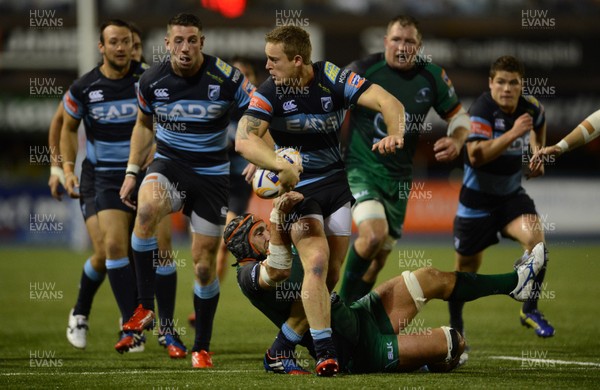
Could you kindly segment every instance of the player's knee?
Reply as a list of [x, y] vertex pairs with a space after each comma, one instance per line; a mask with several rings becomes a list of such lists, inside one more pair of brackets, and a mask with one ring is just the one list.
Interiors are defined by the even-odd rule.
[[157, 217], [159, 210], [157, 206], [153, 204], [149, 203], [144, 203], [138, 207], [136, 218], [136, 226], [144, 232], [148, 232], [154, 229], [156, 223]]
[[206, 262], [196, 262], [194, 268], [195, 274], [202, 284], [206, 284], [210, 282], [212, 275], [213, 277], [212, 267]]
[[318, 253], [310, 259], [310, 261], [305, 264], [305, 273], [307, 273], [309, 277], [315, 277], [321, 279], [326, 279], [327, 275], [329, 257], [320, 253]]
[[381, 249], [386, 240], [387, 236], [387, 232], [382, 232], [374, 230], [369, 230], [362, 233], [361, 238], [365, 241], [363, 241], [366, 246], [366, 249], [369, 254], [374, 254]]
[[102, 255], [95, 253], [90, 257], [90, 261], [93, 269], [98, 272], [105, 273], [106, 271], [106, 264], [105, 266], [106, 257], [104, 254], [104, 250], [102, 250]]
[[127, 251], [126, 244], [120, 240], [115, 238], [105, 238], [105, 249], [107, 258], [114, 259], [123, 257], [127, 255]]
[[447, 372], [453, 370], [458, 364], [462, 353], [464, 352], [465, 344], [464, 340], [458, 331], [452, 328], [446, 327], [445, 326], [441, 328], [445, 337], [447, 350], [446, 357], [440, 361], [432, 364], [428, 364], [429, 370], [433, 372]]

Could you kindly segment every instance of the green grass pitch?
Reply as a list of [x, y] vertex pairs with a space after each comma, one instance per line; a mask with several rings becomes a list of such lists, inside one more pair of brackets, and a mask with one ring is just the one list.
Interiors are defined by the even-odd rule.
[[[472, 347], [468, 364], [449, 374], [412, 373], [406, 374], [341, 375], [335, 378], [300, 377], [266, 374], [262, 368], [262, 355], [277, 333], [275, 327], [247, 302], [236, 286], [233, 267], [222, 286], [212, 342], [215, 368], [210, 370], [193, 370], [189, 359], [173, 361], [156, 341], [156, 336], [148, 331], [146, 349], [143, 353], [118, 355], [113, 349], [117, 336], [119, 314], [107, 280], [98, 292], [92, 310], [87, 350], [82, 351], [71, 348], [65, 337], [67, 314], [75, 302], [82, 265], [88, 254], [50, 248], [22, 248], [0, 249], [0, 388], [123, 388], [138, 389], [231, 388], [342, 388], [415, 389], [490, 388], [531, 389], [560, 388], [598, 388], [600, 384], [600, 306], [598, 302], [600, 295], [600, 246], [592, 243], [549, 239], [550, 262], [540, 307], [557, 330], [554, 338], [541, 339], [520, 325], [518, 318], [519, 304], [505, 296], [494, 296], [467, 304], [465, 310], [467, 339]], [[379, 281], [398, 275], [403, 270], [429, 265], [445, 270], [452, 270], [454, 254], [450, 245], [407, 240], [402, 241], [390, 257]], [[175, 324], [188, 348], [192, 346], [194, 330], [187, 325], [187, 315], [192, 312], [192, 261], [187, 248], [176, 248], [178, 263], [178, 293]], [[485, 255], [481, 273], [508, 272], [520, 251], [516, 244], [508, 243], [490, 248]], [[433, 301], [419, 315], [415, 330], [420, 331], [447, 324], [447, 306], [445, 302]], [[301, 363], [312, 366], [306, 350], [299, 348]]]

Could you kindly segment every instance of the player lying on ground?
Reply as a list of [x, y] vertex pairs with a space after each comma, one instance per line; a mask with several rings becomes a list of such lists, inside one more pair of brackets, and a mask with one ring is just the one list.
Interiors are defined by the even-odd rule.
[[[522, 302], [529, 297], [535, 277], [545, 264], [545, 247], [539, 242], [528, 256], [524, 256], [511, 273], [492, 275], [458, 272], [443, 272], [431, 267], [410, 271], [385, 282], [359, 300], [348, 306], [334, 292], [331, 296], [331, 313], [334, 343], [338, 352], [341, 371], [351, 373], [388, 372], [400, 372], [413, 371], [427, 364], [431, 371], [449, 371], [455, 367], [464, 348], [463, 339], [457, 331], [448, 327], [429, 329], [421, 334], [402, 334], [404, 330], [428, 300], [435, 299], [469, 301], [488, 295], [504, 294]], [[252, 214], [239, 215], [225, 227], [224, 237], [227, 247], [237, 259], [238, 282], [243, 293], [258, 309], [296, 341], [288, 340], [287, 350], [267, 351], [264, 362], [266, 371], [291, 374], [305, 374], [309, 372], [296, 364], [294, 348], [308, 329], [308, 324], [300, 318], [302, 314], [292, 307], [301, 297], [302, 267], [297, 255], [276, 253], [268, 254], [270, 239], [285, 243], [285, 215], [302, 197], [299, 193], [291, 192], [283, 195], [275, 204], [270, 231], [264, 221]], [[280, 267], [287, 264], [287, 269]]]

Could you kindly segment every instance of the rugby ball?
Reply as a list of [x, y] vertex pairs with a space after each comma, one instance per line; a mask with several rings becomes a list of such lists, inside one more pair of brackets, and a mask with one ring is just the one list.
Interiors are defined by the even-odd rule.
[[[252, 182], [253, 189], [257, 196], [264, 199], [271, 199], [278, 196], [281, 186], [278, 173], [258, 167], [255, 173]], [[302, 165], [302, 158], [300, 153], [296, 149], [290, 148], [281, 148], [276, 151], [277, 155], [285, 159], [291, 163]]]

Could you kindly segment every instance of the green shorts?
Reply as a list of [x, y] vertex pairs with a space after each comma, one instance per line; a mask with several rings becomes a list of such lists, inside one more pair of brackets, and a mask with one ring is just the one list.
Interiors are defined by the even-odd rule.
[[406, 214], [407, 203], [410, 196], [409, 192], [412, 184], [412, 177], [407, 177], [398, 180], [394, 179], [389, 179], [383, 180], [379, 177], [357, 168], [348, 169], [348, 181], [353, 195], [356, 200], [356, 204], [369, 200], [378, 200], [384, 207], [389, 229], [389, 234], [396, 239], [401, 238], [404, 221]]
[[349, 373], [395, 372], [398, 365], [399, 356], [397, 336], [394, 331], [393, 327], [377, 293], [371, 292], [359, 300], [353, 303], [349, 307], [342, 303], [332, 306], [332, 324], [337, 332], [343, 334], [345, 339], [355, 341], [355, 345], [347, 367]]

